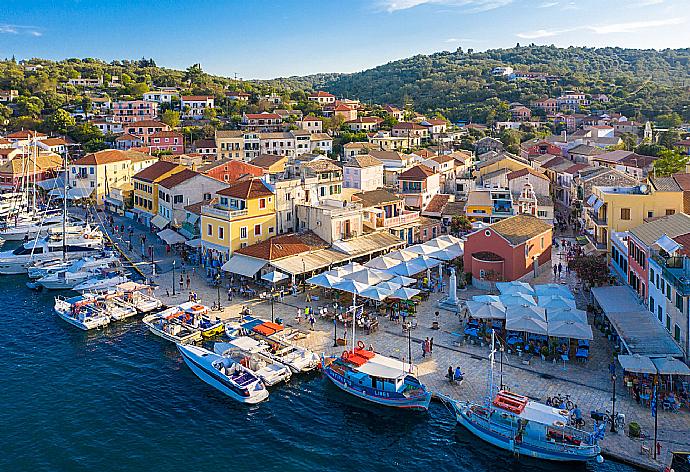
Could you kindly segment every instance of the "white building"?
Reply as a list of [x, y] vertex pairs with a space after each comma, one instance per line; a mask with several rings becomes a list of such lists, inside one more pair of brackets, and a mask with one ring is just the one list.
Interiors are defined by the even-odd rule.
[[354, 156], [343, 165], [343, 187], [358, 189], [365, 191], [375, 190], [383, 187], [383, 162], [370, 155], [367, 154], [363, 155], [358, 155]]
[[200, 119], [203, 117], [203, 113], [206, 108], [214, 108], [214, 97], [210, 96], [181, 96], [180, 106], [182, 118]]
[[164, 218], [174, 227], [179, 227], [185, 222], [186, 216], [185, 207], [203, 200], [209, 201], [217, 191], [227, 187], [227, 184], [213, 178], [188, 169], [186, 169], [161, 180], [158, 184], [158, 214]]
[[333, 149], [333, 140], [331, 136], [325, 133], [312, 133], [310, 139], [310, 150], [313, 152], [319, 150], [323, 151], [328, 154], [331, 154]]
[[151, 91], [143, 93], [143, 101], [149, 101], [159, 103], [171, 103], [172, 99], [177, 96], [177, 93], [168, 91], [162, 91], [159, 90], [155, 91]]

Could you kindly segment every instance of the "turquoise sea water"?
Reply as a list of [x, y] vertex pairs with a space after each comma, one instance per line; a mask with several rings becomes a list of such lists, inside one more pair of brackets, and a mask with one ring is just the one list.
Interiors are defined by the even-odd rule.
[[115, 324], [102, 331], [85, 333], [63, 322], [52, 313], [53, 293], [36, 293], [24, 287], [25, 277], [0, 278], [0, 379], [0, 471], [202, 471], [354, 471], [358, 470], [403, 471], [558, 471], [571, 470], [628, 471], [633, 469], [612, 462], [588, 467], [562, 466], [515, 460], [509, 455], [484, 444], [456, 425], [452, 415], [437, 402], [426, 415], [394, 411], [365, 404], [339, 391], [317, 373], [292, 380], [289, 384], [273, 388], [268, 402], [249, 407], [238, 404], [197, 379], [183, 363], [174, 346], [152, 335], [137, 321]]

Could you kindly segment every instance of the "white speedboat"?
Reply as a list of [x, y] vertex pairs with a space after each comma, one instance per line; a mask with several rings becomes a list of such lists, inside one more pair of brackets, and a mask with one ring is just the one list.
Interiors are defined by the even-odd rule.
[[27, 242], [15, 249], [0, 252], [0, 274], [7, 275], [27, 273], [28, 267], [32, 264], [38, 262], [62, 260], [74, 260], [92, 254], [103, 249], [103, 239], [101, 231], [87, 226], [74, 226], [68, 227], [65, 235], [53, 228], [49, 230], [48, 235], [44, 238]]
[[135, 316], [139, 313], [136, 308], [126, 303], [119, 298], [119, 294], [108, 294], [103, 297], [102, 306], [104, 311], [112, 321], [121, 321], [131, 317]]
[[93, 271], [97, 269], [110, 267], [119, 262], [119, 258], [113, 251], [104, 251], [104, 252], [85, 257], [76, 261], [74, 260], [63, 260], [38, 262], [33, 264], [27, 268], [27, 273], [30, 279], [38, 279], [61, 272], [71, 270], [72, 272], [85, 271]]
[[262, 320], [248, 315], [238, 322], [227, 322], [225, 328], [226, 335], [232, 339], [242, 336], [250, 336], [266, 340], [271, 347], [267, 352], [272, 358], [289, 367], [295, 373], [311, 371], [320, 364], [320, 357], [308, 349], [304, 348], [289, 340], [295, 333], [286, 335], [284, 326], [271, 322]]
[[253, 404], [258, 403], [268, 398], [269, 393], [260, 378], [249, 369], [230, 359], [219, 355], [200, 347], [194, 346], [177, 344], [178, 349], [184, 361], [194, 374], [203, 381], [235, 400], [244, 403]]
[[74, 286], [73, 290], [81, 292], [95, 292], [104, 291], [113, 288], [122, 283], [129, 281], [128, 277], [117, 270], [105, 269], [101, 269], [97, 273], [86, 280]]
[[228, 358], [240, 363], [254, 372], [263, 382], [266, 386], [272, 386], [281, 382], [287, 382], [290, 378], [292, 374], [290, 368], [273, 359], [267, 352], [269, 348], [268, 344], [262, 341], [258, 341], [248, 337], [240, 337], [228, 342], [218, 342], [214, 344], [214, 352]]
[[110, 317], [97, 306], [97, 301], [95, 297], [87, 295], [82, 295], [66, 299], [59, 297], [55, 298], [54, 310], [57, 315], [65, 321], [83, 330], [89, 330], [104, 327], [110, 323]]
[[4, 240], [13, 241], [19, 241], [29, 239], [33, 239], [39, 235], [46, 235], [50, 229], [62, 227], [62, 215], [58, 214], [47, 215], [43, 214], [27, 214], [22, 216], [9, 218], [4, 227], [0, 228], [0, 235]]
[[147, 315], [141, 320], [149, 329], [151, 333], [162, 338], [174, 343], [183, 344], [202, 340], [202, 334], [199, 329], [195, 329], [190, 325], [188, 325], [185, 321], [189, 315], [178, 307], [173, 307], [163, 311]]
[[161, 301], [153, 296], [153, 288], [147, 285], [131, 281], [117, 285], [116, 288], [120, 293], [120, 298], [123, 302], [132, 306], [140, 313], [148, 313], [161, 308], [163, 305]]
[[115, 255], [104, 258], [87, 257], [74, 262], [68, 269], [46, 276], [38, 280], [37, 283], [47, 289], [64, 290], [69, 290], [98, 275], [101, 270], [114, 267], [119, 264], [119, 260]]

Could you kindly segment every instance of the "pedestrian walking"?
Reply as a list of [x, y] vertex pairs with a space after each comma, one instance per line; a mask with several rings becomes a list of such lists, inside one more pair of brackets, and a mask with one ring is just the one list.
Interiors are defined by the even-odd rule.
[[188, 290], [189, 290], [191, 283], [191, 279], [189, 275], [190, 274], [187, 274], [186, 281], [186, 285]]
[[561, 276], [561, 272], [562, 274], [563, 267], [561, 262], [559, 262], [558, 265], [558, 275], [560, 279]]
[[182, 291], [184, 287], [184, 282], [183, 277], [181, 274], [179, 284], [180, 287], [180, 291]]
[[557, 265], [553, 265], [553, 268], [554, 280], [557, 276], [557, 272], [558, 268]]
[[302, 315], [302, 308], [298, 308], [297, 311], [297, 313], [296, 320], [299, 325], [301, 323]]
[[433, 352], [433, 338], [432, 336], [429, 340], [429, 351], [431, 355]]
[[424, 358], [426, 357], [427, 345], [427, 341], [425, 340], [424, 339], [421, 343], [422, 353], [422, 357]]
[[315, 319], [313, 315], [310, 315], [309, 320], [310, 326], [310, 330], [314, 331]]

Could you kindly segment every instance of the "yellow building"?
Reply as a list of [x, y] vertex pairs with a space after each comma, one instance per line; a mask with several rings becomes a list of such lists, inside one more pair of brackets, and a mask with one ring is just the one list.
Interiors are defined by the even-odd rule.
[[525, 168], [529, 169], [532, 167], [527, 163], [507, 155], [500, 155], [496, 157], [479, 163], [476, 167], [474, 174], [475, 177], [482, 177], [485, 175], [498, 170], [505, 169], [512, 171], [520, 170]]
[[644, 223], [645, 219], [675, 214], [683, 212], [683, 191], [672, 177], [650, 178], [649, 183], [631, 187], [603, 187], [593, 186], [592, 195], [587, 198], [583, 213], [584, 223], [592, 243], [600, 250], [605, 250], [610, 253], [612, 232], [621, 232], [629, 230]]
[[268, 154], [262, 154], [250, 161], [249, 163], [262, 168], [265, 174], [270, 174], [272, 175], [284, 172], [288, 161], [288, 156], [283, 156]]
[[273, 191], [260, 179], [252, 179], [238, 182], [229, 187], [216, 192], [217, 204], [202, 206], [201, 211], [201, 221], [202, 249], [223, 254], [224, 258], [231, 256], [235, 250], [261, 242], [275, 235], [276, 231], [275, 197]]
[[245, 143], [243, 131], [233, 130], [217, 130], [215, 133], [215, 140], [217, 151], [217, 155], [219, 160], [227, 159], [242, 160], [245, 158]]
[[132, 181], [134, 192], [134, 212], [139, 215], [140, 222], [147, 225], [151, 224], [151, 220], [154, 218], [158, 211], [158, 183], [168, 177], [186, 169], [187, 167], [167, 161], [159, 161], [143, 170], [132, 176]]
[[90, 196], [99, 205], [103, 204], [105, 198], [109, 193], [111, 189], [130, 183], [133, 175], [157, 162], [158, 158], [144, 153], [133, 151], [126, 151], [110, 149], [89, 154], [73, 162], [70, 166], [70, 173], [69, 184], [72, 189], [83, 189], [83, 196]]

